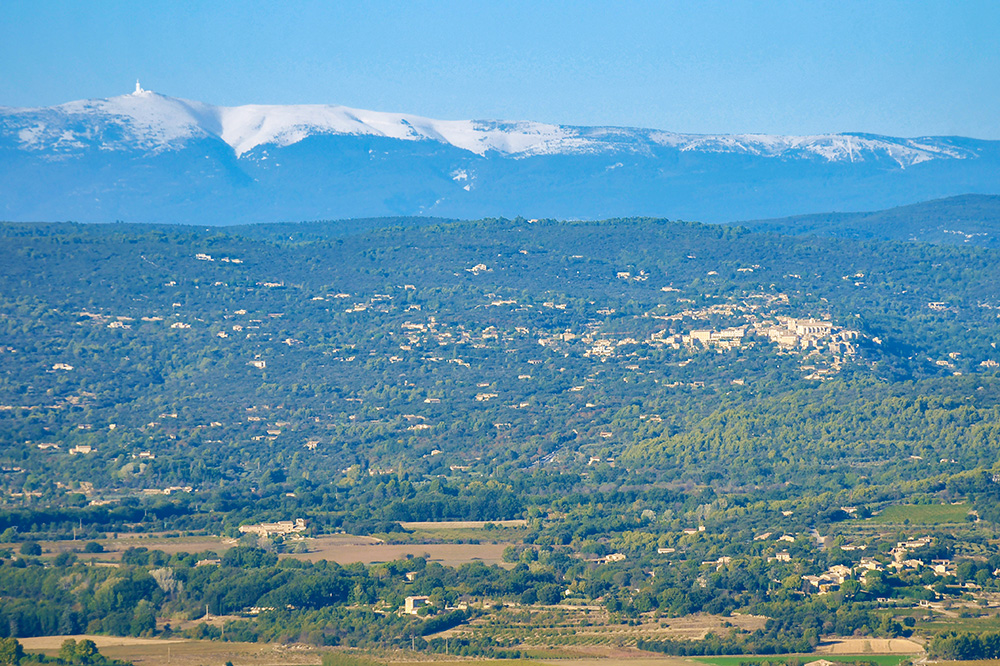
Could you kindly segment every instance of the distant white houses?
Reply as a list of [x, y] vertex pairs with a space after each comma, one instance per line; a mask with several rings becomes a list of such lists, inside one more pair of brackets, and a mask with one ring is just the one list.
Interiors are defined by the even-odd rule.
[[189, 486], [173, 486], [165, 488], [151, 488], [143, 489], [143, 493], [147, 495], [170, 495], [179, 492], [187, 492], [189, 493], [193, 491], [193, 487]]

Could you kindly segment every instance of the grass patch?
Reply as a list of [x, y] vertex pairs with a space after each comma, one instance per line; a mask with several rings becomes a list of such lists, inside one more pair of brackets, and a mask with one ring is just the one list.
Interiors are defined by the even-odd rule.
[[879, 514], [869, 519], [872, 523], [903, 523], [907, 521], [911, 524], [964, 523], [970, 507], [966, 502], [961, 504], [899, 505], [893, 505], [886, 508]]
[[322, 655], [322, 666], [384, 666], [384, 663], [368, 657], [364, 656], [339, 652], [327, 652]]
[[966, 631], [973, 632], [996, 631], [1000, 630], [1000, 616], [992, 614], [982, 617], [936, 617], [928, 620], [918, 619], [919, 630], [926, 633], [936, 633], [946, 631]]

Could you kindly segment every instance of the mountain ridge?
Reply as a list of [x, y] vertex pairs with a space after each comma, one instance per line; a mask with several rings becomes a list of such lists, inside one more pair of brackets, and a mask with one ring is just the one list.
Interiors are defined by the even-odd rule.
[[[74, 101], [50, 107], [0, 107], [0, 117], [23, 117], [35, 127], [22, 127], [17, 134], [23, 148], [39, 148], [48, 139], [51, 146], [73, 147], [81, 145], [81, 136], [60, 124], [50, 128], [60, 113], [68, 118], [102, 115], [132, 128], [134, 138], [163, 150], [183, 139], [219, 138], [232, 148], [238, 158], [261, 145], [275, 144], [284, 148], [316, 134], [379, 136], [404, 140], [435, 140], [482, 156], [492, 150], [504, 155], [519, 156], [559, 153], [642, 150], [642, 141], [685, 151], [698, 150], [780, 156], [791, 154], [817, 157], [831, 162], [863, 159], [870, 153], [883, 154], [905, 168], [935, 158], [967, 159], [976, 156], [974, 151], [955, 143], [960, 137], [930, 137], [899, 138], [856, 132], [812, 135], [726, 134], [692, 134], [637, 127], [559, 125], [520, 120], [441, 120], [410, 114], [373, 111], [323, 104], [217, 106], [198, 101], [175, 98], [139, 88], [133, 93], [109, 98]], [[101, 147], [114, 150], [118, 146], [105, 143]]]
[[19, 221], [147, 222], [211, 224], [406, 216], [473, 219], [491, 216], [574, 219], [647, 216], [726, 222], [838, 210], [872, 210], [971, 192], [1000, 194], [1000, 142], [954, 137], [894, 138], [858, 133], [792, 137], [764, 135], [691, 135], [652, 129], [555, 125], [527, 121], [435, 120], [416, 115], [368, 111], [328, 105], [222, 107], [138, 89], [134, 94], [33, 109], [0, 108], [0, 219]]

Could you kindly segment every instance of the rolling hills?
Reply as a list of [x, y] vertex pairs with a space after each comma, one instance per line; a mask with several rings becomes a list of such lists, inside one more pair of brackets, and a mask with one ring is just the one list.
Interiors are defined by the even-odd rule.
[[1000, 242], [1000, 196], [969, 194], [913, 204], [876, 212], [814, 214], [778, 219], [747, 221], [738, 224], [756, 231], [771, 231], [785, 234], [830, 236], [848, 238], [890, 240], [959, 245], [961, 244], [997, 247]]

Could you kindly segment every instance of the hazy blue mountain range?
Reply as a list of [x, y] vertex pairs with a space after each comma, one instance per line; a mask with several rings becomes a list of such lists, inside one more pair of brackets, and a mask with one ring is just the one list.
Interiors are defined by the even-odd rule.
[[963, 195], [871, 212], [810, 214], [776, 219], [745, 221], [738, 224], [755, 231], [769, 231], [787, 234], [829, 236], [847, 238], [908, 241], [956, 245], [965, 244], [992, 247], [1000, 247], [1000, 195]]
[[144, 91], [107, 99], [79, 101], [46, 108], [0, 108], [0, 218], [15, 221], [45, 220], [175, 222], [207, 224], [408, 215], [466, 218], [486, 216], [584, 218], [647, 214], [719, 222], [839, 210], [871, 210], [971, 192], [1000, 194], [1000, 142], [954, 137], [895, 138], [862, 134], [838, 134], [796, 137], [760, 135], [687, 135], [649, 129], [563, 126], [530, 122], [450, 121], [321, 105], [219, 107]]

